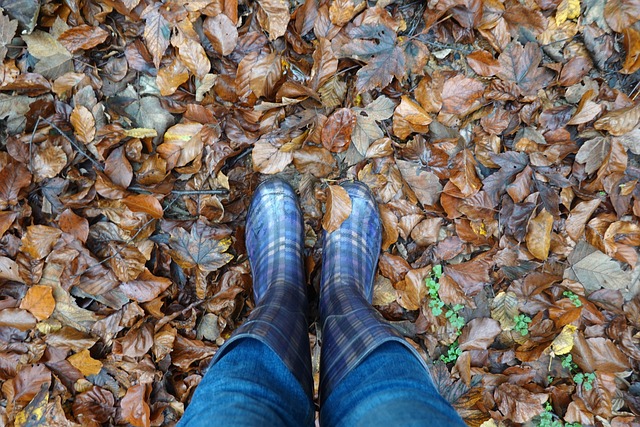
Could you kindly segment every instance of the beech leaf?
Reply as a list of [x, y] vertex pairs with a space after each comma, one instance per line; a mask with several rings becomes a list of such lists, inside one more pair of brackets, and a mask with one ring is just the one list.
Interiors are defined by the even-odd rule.
[[338, 229], [343, 222], [350, 216], [352, 206], [350, 197], [343, 187], [336, 185], [332, 185], [328, 187], [326, 207], [326, 212], [323, 217], [322, 224], [323, 229], [330, 233]]

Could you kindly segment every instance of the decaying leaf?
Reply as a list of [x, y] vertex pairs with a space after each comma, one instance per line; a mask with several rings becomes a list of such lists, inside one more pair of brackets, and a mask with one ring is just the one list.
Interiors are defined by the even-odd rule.
[[491, 309], [491, 317], [500, 323], [502, 330], [509, 331], [513, 329], [515, 325], [515, 321], [514, 319], [519, 313], [517, 296], [514, 292], [508, 291], [506, 292], [502, 291], [494, 297]]

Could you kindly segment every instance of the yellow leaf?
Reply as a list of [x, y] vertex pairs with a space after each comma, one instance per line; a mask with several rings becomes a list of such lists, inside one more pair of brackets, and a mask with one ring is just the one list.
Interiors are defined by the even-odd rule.
[[132, 128], [134, 129], [129, 129], [124, 131], [124, 134], [128, 137], [137, 138], [139, 139], [151, 137], [156, 137], [158, 132], [154, 129], [142, 128]]
[[14, 422], [14, 427], [20, 427], [27, 426], [32, 427], [45, 426], [49, 425], [49, 423], [45, 416], [45, 412], [47, 407], [49, 394], [47, 386], [44, 384], [40, 390], [23, 410], [16, 414]]
[[517, 295], [512, 291], [506, 292], [502, 291], [496, 295], [493, 301], [491, 309], [491, 317], [499, 322], [503, 331], [511, 331], [515, 326], [514, 318], [519, 314]]
[[574, 334], [577, 329], [577, 327], [573, 325], [565, 325], [560, 333], [553, 341], [550, 347], [553, 355], [557, 356], [567, 354], [572, 350], [574, 343]]
[[556, 25], [558, 26], [562, 25], [565, 21], [578, 18], [580, 14], [580, 0], [562, 0], [557, 9], [556, 16]]
[[99, 373], [102, 368], [102, 364], [99, 360], [93, 359], [90, 355], [89, 350], [85, 349], [67, 358], [70, 364], [77, 368], [84, 376], [95, 375]]

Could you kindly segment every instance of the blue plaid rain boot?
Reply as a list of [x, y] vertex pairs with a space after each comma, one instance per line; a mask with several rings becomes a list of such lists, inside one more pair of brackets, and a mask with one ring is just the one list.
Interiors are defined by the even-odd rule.
[[389, 341], [396, 341], [407, 347], [427, 369], [426, 365], [414, 348], [404, 340], [401, 334], [387, 322], [371, 304], [373, 295], [373, 282], [381, 245], [381, 225], [377, 205], [367, 186], [359, 182], [349, 182], [341, 184], [351, 198], [352, 208], [351, 214], [336, 231], [325, 235], [323, 245], [323, 255], [320, 291], [320, 318], [322, 325], [320, 396], [324, 401], [340, 381], [378, 347]]
[[247, 215], [246, 226], [246, 247], [253, 275], [253, 291], [256, 304], [247, 321], [236, 330], [233, 335], [217, 353], [213, 363], [225, 354], [232, 344], [240, 339], [253, 338], [264, 343], [277, 354], [301, 384], [307, 395], [311, 396], [313, 385], [311, 373], [311, 361], [306, 312], [307, 306], [303, 260], [304, 239], [303, 234], [303, 217], [294, 191], [288, 183], [279, 179], [270, 179], [260, 184], [255, 192]]

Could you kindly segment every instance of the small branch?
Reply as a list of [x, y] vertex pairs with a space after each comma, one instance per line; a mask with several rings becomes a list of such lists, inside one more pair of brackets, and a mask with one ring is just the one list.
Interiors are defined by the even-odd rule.
[[171, 192], [172, 194], [181, 195], [204, 195], [208, 194], [217, 195], [225, 195], [229, 193], [229, 190], [225, 189], [214, 189], [210, 190], [172, 190]]
[[101, 164], [84, 152], [85, 151], [64, 132], [53, 123], [47, 119], [42, 117], [39, 117], [38, 121], [42, 120], [42, 121], [46, 123], [52, 127], [64, 137], [77, 151], [81, 155], [89, 160], [99, 171], [103, 172], [104, 170]]

